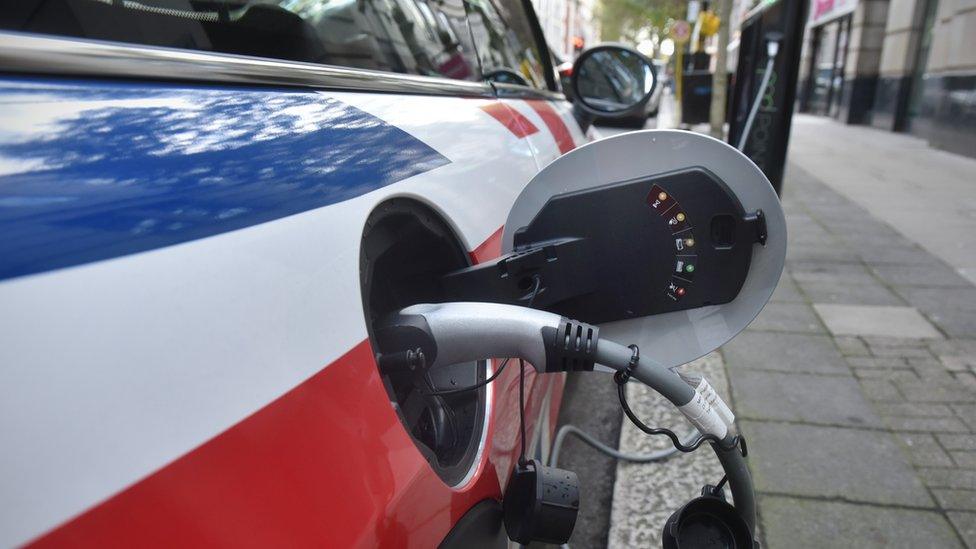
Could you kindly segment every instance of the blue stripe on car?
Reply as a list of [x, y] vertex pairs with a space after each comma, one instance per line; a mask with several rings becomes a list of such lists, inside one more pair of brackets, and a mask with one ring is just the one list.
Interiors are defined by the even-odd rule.
[[11, 78], [0, 81], [0, 279], [22, 276], [150, 250], [220, 234], [337, 203], [449, 163], [441, 154], [406, 132], [354, 107], [317, 93], [278, 90], [213, 88], [136, 83], [78, 82]]

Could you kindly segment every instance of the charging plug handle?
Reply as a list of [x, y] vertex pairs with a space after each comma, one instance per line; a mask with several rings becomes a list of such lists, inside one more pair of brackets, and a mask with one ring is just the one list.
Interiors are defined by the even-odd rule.
[[404, 362], [422, 356], [425, 368], [435, 368], [470, 361], [501, 357], [523, 358], [540, 372], [585, 371], [592, 370], [596, 361], [599, 333], [597, 326], [571, 320], [556, 314], [522, 307], [494, 303], [463, 302], [439, 304], [421, 304], [408, 307], [384, 319], [375, 333], [379, 349], [378, 361], [388, 367], [415, 369], [415, 365]]

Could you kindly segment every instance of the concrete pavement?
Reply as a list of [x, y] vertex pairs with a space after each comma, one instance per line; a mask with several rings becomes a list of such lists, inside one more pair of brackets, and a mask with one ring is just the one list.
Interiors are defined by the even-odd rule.
[[739, 423], [752, 451], [750, 463], [760, 497], [760, 522], [767, 547], [960, 547], [976, 541], [976, 329], [971, 320], [976, 304], [976, 288], [937, 257], [825, 184], [820, 177], [793, 164], [788, 171], [783, 197], [790, 233], [787, 269], [772, 301], [749, 330], [723, 348]]
[[799, 115], [794, 117], [790, 151], [791, 161], [809, 173], [813, 173], [830, 188], [854, 202], [907, 238], [919, 244], [976, 284], [976, 205], [976, 193], [973, 189], [976, 176], [976, 160], [927, 147], [926, 141], [908, 135], [881, 131], [861, 126], [846, 126], [822, 117]]

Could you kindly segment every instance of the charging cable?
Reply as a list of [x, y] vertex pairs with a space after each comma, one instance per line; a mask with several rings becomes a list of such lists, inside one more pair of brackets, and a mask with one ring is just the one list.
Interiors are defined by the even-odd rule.
[[[576, 437], [589, 446], [606, 455], [619, 460], [636, 463], [651, 463], [665, 460], [679, 453], [678, 447], [672, 447], [648, 454], [629, 454], [604, 444], [585, 431], [572, 424], [565, 424], [557, 431], [552, 450], [550, 454], [549, 465], [554, 467], [558, 466], [558, 462], [562, 446], [566, 438], [571, 435]], [[682, 440], [682, 444], [690, 446], [698, 436], [698, 431], [694, 430]]]
[[761, 104], [773, 72], [774, 63], [778, 52], [780, 43], [778, 38], [769, 38], [767, 45], [767, 62], [763, 77], [756, 97], [754, 101], [740, 137], [737, 147], [739, 151], [743, 151], [748, 139], [752, 126]]

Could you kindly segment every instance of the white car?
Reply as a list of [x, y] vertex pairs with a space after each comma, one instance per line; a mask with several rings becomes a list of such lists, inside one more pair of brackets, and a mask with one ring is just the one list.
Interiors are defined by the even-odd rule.
[[[451, 534], [498, 519], [499, 500], [518, 453], [518, 370], [510, 367], [490, 387], [435, 399], [402, 372], [378, 367], [370, 336], [376, 319], [411, 303], [438, 299], [432, 276], [498, 257], [503, 225], [515, 199], [540, 168], [588, 141], [585, 122], [561, 93], [530, 3], [517, 0], [315, 0], [290, 2], [27, 0], [6, 7], [0, 26], [0, 435], [0, 546], [147, 547], [223, 546], [444, 547], [477, 544], [477, 534]], [[535, 447], [546, 448], [559, 410], [564, 377], [527, 375], [528, 435]], [[483, 381], [492, 369], [483, 361], [445, 369], [434, 388]]]

